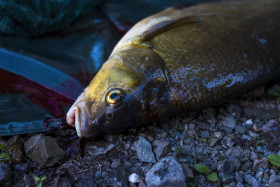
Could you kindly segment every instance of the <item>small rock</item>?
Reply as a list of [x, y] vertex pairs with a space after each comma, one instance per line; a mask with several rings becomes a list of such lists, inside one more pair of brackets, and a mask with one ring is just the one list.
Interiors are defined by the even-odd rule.
[[269, 179], [268, 183], [271, 184], [273, 182], [275, 182], [280, 181], [280, 175], [272, 174]]
[[106, 153], [114, 148], [114, 145], [106, 141], [92, 141], [88, 143], [87, 150], [87, 154], [91, 156], [101, 155], [102, 154], [106, 154]]
[[255, 159], [254, 161], [253, 170], [256, 171], [259, 167], [263, 167], [261, 168], [266, 169], [268, 166], [268, 160], [266, 158], [263, 158], [259, 159]]
[[219, 140], [215, 138], [211, 138], [209, 141], [209, 144], [212, 148]]
[[231, 164], [230, 160], [226, 160], [228, 159], [221, 161], [217, 163], [217, 170], [223, 172], [230, 173], [234, 171], [234, 167], [232, 163]]
[[220, 132], [215, 132], [213, 136], [214, 137], [218, 139], [218, 140], [221, 139], [222, 139], [222, 133]]
[[252, 119], [248, 119], [250, 120], [246, 120], [245, 123], [247, 125], [253, 125], [253, 123]]
[[222, 181], [225, 182], [234, 178], [233, 177], [231, 174], [227, 173], [220, 172], [219, 175]]
[[250, 141], [251, 139], [251, 137], [245, 134], [243, 134], [241, 138], [245, 140], [246, 140]]
[[129, 177], [128, 179], [130, 183], [135, 183], [133, 184], [138, 183], [141, 181], [139, 175], [135, 174], [137, 173], [132, 173]]
[[34, 162], [38, 164], [38, 168], [41, 169], [52, 166], [61, 160], [64, 156], [65, 152], [60, 148], [55, 139], [49, 136], [46, 136], [42, 134], [41, 134], [30, 137], [24, 144], [24, 147], [26, 155]]
[[[158, 160], [163, 156], [164, 156], [169, 152], [168, 149], [170, 149], [169, 143], [168, 141], [160, 140], [156, 140], [154, 141], [153, 142], [153, 148], [154, 152], [156, 155], [157, 160]], [[165, 151], [166, 149], [166, 153]]]
[[121, 163], [114, 161], [111, 163], [111, 168], [117, 168]]
[[249, 131], [249, 135], [253, 138], [257, 138], [258, 136], [259, 135], [251, 131]]
[[147, 141], [144, 137], [140, 136], [138, 140], [135, 144], [137, 154], [139, 159], [143, 162], [147, 162], [156, 163], [155, 156], [154, 158], [154, 153], [152, 152], [152, 148], [150, 142]]
[[236, 124], [236, 120], [232, 117], [234, 116], [229, 115], [226, 117], [222, 118], [221, 124], [222, 123], [224, 127], [227, 127], [231, 129], [234, 129]]
[[182, 187], [186, 186], [185, 181], [185, 176], [181, 165], [177, 162], [175, 158], [171, 156], [169, 156], [162, 159], [149, 170], [146, 174], [145, 180], [147, 184], [147, 186], [151, 187], [166, 186], [177, 186]]
[[237, 183], [243, 183], [243, 174], [240, 172], [236, 172], [235, 175], [235, 179]]
[[[95, 172], [91, 169], [87, 171], [82, 173], [80, 179], [76, 184], [75, 186], [96, 186], [95, 180], [95, 176], [98, 176], [99, 178], [99, 174], [98, 172], [94, 173]], [[101, 176], [101, 173], [100, 174]]]
[[240, 134], [244, 134], [246, 129], [244, 129], [246, 128], [240, 125], [237, 125], [235, 128], [235, 132], [239, 133]]
[[123, 165], [118, 166], [120, 167], [115, 168], [113, 172], [114, 173], [114, 177], [115, 185], [113, 186], [127, 187], [128, 185], [127, 181], [128, 177], [126, 172], [123, 166]]
[[209, 132], [207, 131], [201, 131], [201, 137], [204, 138], [209, 138], [210, 136]]
[[249, 174], [245, 174], [244, 176], [245, 182], [254, 187], [260, 187], [260, 185], [258, 181], [252, 176]]
[[186, 178], [193, 178], [194, 177], [192, 169], [186, 164], [183, 164], [182, 167]]
[[237, 183], [236, 187], [243, 187], [245, 186], [241, 183]]
[[250, 160], [254, 161], [255, 160], [259, 157], [258, 156], [254, 151], [251, 151], [250, 156]]
[[261, 130], [264, 132], [269, 132], [277, 130], [280, 126], [278, 122], [275, 120], [269, 120], [266, 124], [262, 126]]
[[8, 165], [4, 163], [0, 163], [0, 186], [9, 186], [11, 185], [12, 177], [12, 172]]
[[280, 182], [273, 182], [269, 184], [269, 187], [280, 187]]
[[21, 162], [23, 155], [23, 145], [21, 141], [19, 136], [13, 136], [13, 137], [9, 139], [6, 143], [7, 149], [8, 147], [9, 154], [14, 162], [19, 163]]
[[236, 147], [232, 147], [228, 149], [225, 153], [225, 155], [229, 158], [239, 158], [243, 157], [243, 151], [241, 147], [239, 146], [234, 146]]

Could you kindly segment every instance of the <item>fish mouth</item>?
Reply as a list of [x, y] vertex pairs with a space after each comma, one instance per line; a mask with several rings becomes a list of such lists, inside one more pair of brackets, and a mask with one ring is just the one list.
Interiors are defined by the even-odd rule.
[[68, 112], [66, 118], [67, 123], [71, 126], [75, 127], [76, 129], [77, 134], [81, 139], [82, 135], [81, 128], [80, 111], [78, 107], [76, 106], [72, 106]]

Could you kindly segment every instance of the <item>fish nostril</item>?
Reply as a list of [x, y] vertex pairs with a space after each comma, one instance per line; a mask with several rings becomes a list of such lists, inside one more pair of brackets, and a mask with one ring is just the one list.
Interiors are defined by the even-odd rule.
[[70, 108], [70, 109], [67, 114], [66, 119], [67, 123], [71, 126], [75, 127], [75, 118], [76, 114], [75, 116], [76, 110], [76, 108]]

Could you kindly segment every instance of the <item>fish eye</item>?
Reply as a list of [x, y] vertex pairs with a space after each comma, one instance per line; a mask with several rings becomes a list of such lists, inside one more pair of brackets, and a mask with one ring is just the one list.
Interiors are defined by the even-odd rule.
[[123, 90], [119, 89], [113, 89], [109, 91], [106, 97], [106, 102], [111, 105], [116, 105], [121, 103], [124, 98], [125, 94]]

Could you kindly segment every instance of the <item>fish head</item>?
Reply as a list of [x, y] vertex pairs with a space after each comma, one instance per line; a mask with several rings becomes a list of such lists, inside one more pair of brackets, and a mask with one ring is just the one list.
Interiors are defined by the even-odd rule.
[[142, 48], [130, 48], [121, 51], [110, 57], [90, 83], [81, 94], [68, 112], [66, 118], [69, 125], [75, 126], [78, 136], [87, 138], [95, 136], [102, 133], [107, 133], [118, 132], [127, 127], [139, 124], [144, 123], [151, 118], [151, 103], [157, 98], [159, 83], [165, 80], [161, 67], [161, 58], [150, 49]]

